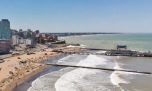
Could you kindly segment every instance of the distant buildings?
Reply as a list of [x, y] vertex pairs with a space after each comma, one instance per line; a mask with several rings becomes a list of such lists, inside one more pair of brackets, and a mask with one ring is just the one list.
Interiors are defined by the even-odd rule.
[[5, 40], [10, 40], [12, 36], [12, 33], [10, 27], [10, 23], [8, 19], [2, 19], [0, 22], [0, 39]]
[[30, 29], [25, 30], [19, 29], [20, 30], [11, 29], [10, 27], [10, 23], [8, 19], [2, 19], [0, 22], [0, 53], [8, 53], [11, 48], [15, 48], [15, 46], [20, 46], [20, 44], [26, 45], [28, 47], [35, 47], [37, 43], [44, 44], [48, 43], [49, 42], [54, 42], [58, 41], [58, 36], [54, 35], [56, 34], [46, 33], [40, 33], [40, 31], [38, 30], [34, 31]]
[[3, 53], [9, 53], [9, 52], [11, 48], [11, 42], [12, 36], [12, 32], [10, 28], [10, 23], [8, 19], [2, 19], [0, 22], [0, 54]]
[[38, 40], [37, 38], [38, 41], [36, 42], [44, 44], [50, 42], [54, 42], [58, 41], [58, 36], [55, 35], [50, 33], [40, 33], [38, 37], [37, 36]]
[[24, 31], [21, 29], [19, 29], [19, 31], [13, 33], [12, 38], [12, 42], [13, 46], [16, 46], [20, 44], [25, 44], [26, 46], [33, 47], [35, 46], [37, 42], [36, 41], [36, 33], [31, 30], [32, 29], [26, 29], [28, 30]]

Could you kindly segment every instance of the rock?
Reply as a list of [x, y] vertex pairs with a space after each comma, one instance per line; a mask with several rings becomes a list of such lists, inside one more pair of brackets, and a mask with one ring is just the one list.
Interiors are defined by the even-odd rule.
[[0, 63], [6, 62], [4, 60], [0, 60]]
[[24, 62], [23, 60], [18, 63], [20, 64], [26, 64], [27, 63], [26, 59]]
[[9, 71], [9, 74], [13, 75], [14, 73], [11, 71]]
[[18, 70], [18, 68], [16, 67], [13, 68], [16, 70]]
[[22, 59], [19, 57], [17, 57], [17, 59]]

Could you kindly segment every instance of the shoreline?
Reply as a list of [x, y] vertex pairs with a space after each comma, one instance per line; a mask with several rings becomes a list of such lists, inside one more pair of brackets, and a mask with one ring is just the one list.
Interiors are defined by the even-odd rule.
[[[34, 75], [27, 79], [26, 79], [20, 84], [11, 91], [27, 91], [31, 86], [33, 81], [34, 81], [38, 78], [42, 76], [51, 72], [57, 71], [63, 68], [53, 67], [50, 66], [43, 69], [43, 70]], [[49, 70], [50, 69], [52, 70]]]
[[14, 81], [8, 85], [7, 85], [5, 90], [3, 91], [13, 91], [13, 89], [21, 84], [28, 79], [32, 77], [42, 71], [44, 70], [42, 69], [44, 69], [48, 66], [42, 66], [42, 67], [34, 70], [29, 73], [30, 74], [24, 75], [24, 77], [15, 81]]
[[[46, 67], [42, 70], [41, 70], [37, 73], [26, 79], [20, 84], [13, 89], [12, 91], [22, 91], [20, 90], [24, 91], [27, 91], [28, 89], [31, 85], [33, 81], [39, 77], [40, 77], [48, 73], [60, 70], [61, 69], [63, 68], [61, 67], [48, 66]], [[61, 55], [63, 54], [59, 55], [55, 57], [52, 58], [51, 56], [50, 60], [49, 58], [47, 62], [52, 61], [50, 62], [54, 61], [53, 62], [57, 60], [66, 56], [67, 55]]]
[[46, 65], [41, 62], [45, 62], [43, 61], [47, 60], [51, 57], [54, 57], [60, 54], [58, 53], [53, 52], [49, 49], [45, 49], [45, 51], [37, 52], [36, 52], [33, 54], [28, 55], [26, 54], [15, 56], [14, 56], [7, 58], [4, 59], [4, 63], [1, 63], [0, 66], [0, 75], [1, 73], [0, 82], [0, 91], [12, 91], [14, 88], [22, 83], [27, 79], [37, 74], [42, 71], [47, 67]]
[[[57, 57], [63, 53], [54, 52], [52, 48], [47, 48], [42, 51], [37, 51], [32, 54], [29, 55], [25, 54], [14, 56], [8, 58], [2, 59], [5, 61], [2, 63], [0, 63], [0, 75], [1, 73], [0, 80], [0, 91], [12, 91], [18, 86], [27, 80], [38, 74], [50, 66], [45, 65], [45, 61], [47, 61], [52, 58], [59, 58]], [[63, 47], [59, 47], [56, 49], [60, 49], [64, 51], [81, 51], [81, 49], [79, 48], [71, 48]]]

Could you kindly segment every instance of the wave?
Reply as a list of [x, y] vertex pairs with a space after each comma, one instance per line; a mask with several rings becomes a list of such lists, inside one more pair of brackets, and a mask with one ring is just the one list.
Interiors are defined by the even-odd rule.
[[95, 53], [106, 53], [108, 51], [98, 51]]
[[[102, 73], [101, 72], [101, 70], [94, 70], [78, 68], [78, 69], [73, 70], [65, 74], [59, 78], [55, 84], [56, 91], [78, 91], [83, 88], [83, 85], [80, 83], [89, 84], [93, 84], [91, 85], [89, 86], [94, 86], [92, 85], [94, 84], [86, 82], [85, 83], [84, 78], [89, 75], [90, 76], [94, 74]], [[108, 60], [105, 58], [101, 56], [99, 57], [95, 55], [90, 55], [85, 59], [80, 61], [77, 65], [80, 66], [86, 66], [93, 67], [100, 66], [108, 68], [110, 67], [111, 69], [111, 67], [115, 69], [124, 69], [120, 66], [120, 62], [119, 64], [115, 59], [114, 61]], [[138, 73], [127, 72], [119, 71], [115, 71], [113, 72], [109, 75], [109, 77], [111, 82], [114, 86], [118, 87], [121, 91], [125, 91], [122, 86], [119, 85], [121, 84], [128, 84], [130, 83], [129, 80], [132, 76], [136, 75]], [[102, 89], [102, 91], [108, 91], [107, 89], [109, 88], [104, 87], [107, 90]], [[118, 56], [117, 58], [119, 58]], [[90, 80], [89, 78], [88, 80]], [[85, 85], [84, 87], [86, 87]], [[101, 87], [103, 88], [103, 86]]]
[[86, 45], [80, 44], [80, 46], [76, 46], [72, 45], [67, 46], [67, 47], [72, 48], [78, 47], [81, 48], [86, 48]]
[[86, 45], [82, 44], [80, 44], [81, 49], [82, 48], [86, 48]]
[[[77, 68], [77, 69], [71, 71], [67, 73], [66, 73], [59, 78], [56, 82], [55, 85], [56, 91], [79, 91], [83, 89], [84, 89], [88, 89], [83, 87], [86, 87], [87, 85], [91, 86], [93, 85], [91, 81], [91, 83], [88, 82], [90, 81], [83, 79], [87, 76], [95, 75], [99, 73], [102, 73], [101, 70], [94, 70], [81, 68]], [[106, 58], [95, 56], [97, 55], [90, 55], [85, 59], [80, 61], [77, 65], [79, 66], [83, 66], [96, 67], [98, 65], [108, 65], [109, 60], [104, 59]], [[101, 86], [97, 88], [100, 89], [99, 88], [101, 89], [99, 90], [95, 90], [97, 91], [101, 91], [102, 88], [102, 91], [109, 91], [111, 90], [107, 90], [109, 89], [105, 87], [100, 85]], [[93, 89], [91, 90], [96, 89], [96, 87], [92, 88]], [[97, 77], [96, 79], [98, 79]], [[89, 86], [88, 88], [90, 88]], [[88, 90], [84, 90], [86, 91]]]
[[65, 57], [58, 60], [58, 63], [60, 63], [64, 62], [69, 59], [76, 54], [71, 54], [73, 55], [69, 55]]
[[[115, 71], [111, 73], [107, 72], [108, 71], [103, 71], [95, 69], [77, 68], [71, 71], [71, 70], [64, 72], [63, 71], [63, 69], [59, 71], [55, 72], [60, 74], [57, 74], [61, 76], [60, 78], [58, 75], [59, 78], [56, 78], [56, 81], [54, 81], [54, 84], [52, 81], [51, 75], [55, 74], [53, 73], [49, 73], [44, 76], [49, 75], [48, 76], [48, 78], [46, 78], [43, 76], [39, 78], [32, 82], [32, 86], [30, 87], [28, 91], [49, 91], [50, 87], [49, 86], [52, 82], [54, 87], [55, 91], [113, 91], [113, 89], [110, 88], [115, 87], [117, 87], [118, 90], [116, 90], [114, 91], [119, 91], [119, 90], [123, 91], [125, 91], [122, 86], [120, 86], [121, 83], [125, 84], [129, 84], [130, 83], [128, 77], [130, 78], [132, 73], [133, 74], [135, 73], [127, 72]], [[84, 66], [95, 67], [99, 66], [108, 68], [111, 67], [115, 69], [122, 69], [119, 63], [116, 61], [109, 60], [102, 56], [92, 55], [88, 55], [85, 59], [81, 60], [77, 60], [79, 61], [76, 65], [80, 66]], [[71, 56], [68, 56], [64, 58], [58, 61], [66, 64], [66, 61], [71, 60]], [[113, 84], [113, 86], [105, 86], [104, 83]], [[60, 72], [62, 72], [64, 73], [61, 75]], [[74, 56], [78, 57], [76, 55], [72, 55]], [[73, 60], [74, 57], [72, 57]], [[55, 75], [55, 77], [57, 76], [57, 75]], [[49, 78], [50, 80], [50, 81], [48, 80]], [[41, 78], [43, 77], [43, 79]]]
[[[139, 73], [128, 72], [120, 71], [114, 71], [110, 76], [111, 83], [116, 86], [119, 87], [121, 91], [125, 91], [122, 86], [119, 85], [122, 84], [129, 84], [130, 83], [129, 79], [134, 79], [132, 78], [136, 75], [139, 75]], [[117, 61], [116, 60], [114, 61], [115, 63], [114, 69], [123, 69]], [[116, 58], [119, 59], [119, 56]]]
[[80, 61], [77, 65], [78, 66], [83, 66], [96, 67], [98, 65], [108, 65], [109, 60], [105, 59], [106, 58], [95, 56], [97, 55], [90, 55], [84, 60]]
[[[43, 79], [45, 77], [45, 75], [42, 76], [38, 78], [32, 82], [31, 87], [27, 91], [44, 91], [44, 88], [48, 88], [48, 86], [47, 85], [45, 85], [45, 87], [44, 87], [44, 84], [47, 84], [47, 81], [43, 81]], [[45, 83], [44, 83], [45, 82]]]

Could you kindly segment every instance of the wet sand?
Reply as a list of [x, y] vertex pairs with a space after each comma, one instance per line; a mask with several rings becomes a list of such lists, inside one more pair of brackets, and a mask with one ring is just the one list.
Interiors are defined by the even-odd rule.
[[60, 67], [50, 67], [52, 66], [45, 68], [45, 69], [37, 74], [26, 80], [21, 84], [14, 88], [13, 91], [26, 91], [30, 88], [28, 87], [31, 87], [32, 82], [38, 78], [39, 77], [45, 74], [52, 72], [57, 71], [61, 69]]
[[[21, 84], [14, 88], [13, 91], [26, 91], [30, 88], [28, 87], [31, 87], [32, 82], [39, 77], [46, 74], [54, 71], [57, 71], [63, 68], [61, 67], [57, 67], [49, 66], [47, 67], [42, 71], [33, 76], [28, 79], [27, 79]], [[53, 57], [49, 58], [48, 61], [45, 62], [55, 62], [61, 58], [65, 57], [67, 55], [61, 55], [63, 54]]]

